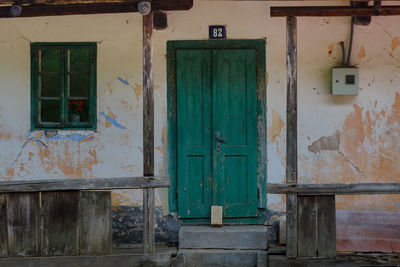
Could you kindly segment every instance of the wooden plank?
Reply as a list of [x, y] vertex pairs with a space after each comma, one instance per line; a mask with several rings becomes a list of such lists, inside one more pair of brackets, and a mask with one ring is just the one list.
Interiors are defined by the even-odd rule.
[[154, 176], [154, 85], [152, 59], [153, 54], [152, 43], [153, 21], [153, 14], [151, 13], [143, 17], [143, 138], [144, 176]]
[[154, 222], [155, 218], [154, 213], [154, 206], [155, 202], [154, 189], [146, 189], [144, 190], [143, 191], [143, 207], [144, 213], [143, 211], [144, 222], [143, 239], [143, 243], [144, 253], [147, 254], [154, 254], [155, 252], [155, 241], [154, 226], [155, 226]]
[[[286, 43], [287, 49], [286, 53], [287, 77], [287, 109], [286, 150], [287, 154], [286, 163], [286, 183], [297, 183], [297, 23], [295, 17], [288, 17], [286, 24], [286, 32], [287, 36]], [[297, 196], [294, 194], [288, 194], [287, 197], [286, 207], [287, 227], [286, 233], [287, 243], [287, 258], [297, 258]]]
[[[3, 267], [127, 267], [162, 266], [171, 266], [171, 255], [176, 255], [177, 249], [175, 248], [159, 247], [157, 254], [151, 255], [144, 255], [141, 250], [133, 249], [127, 249], [115, 248], [113, 255], [95, 255], [87, 256], [83, 255], [79, 256], [69, 256], [47, 257], [0, 258], [0, 266]], [[176, 262], [176, 258], [172, 261]], [[173, 263], [172, 266], [176, 266]]]
[[[154, 83], [152, 58], [153, 56], [152, 40], [153, 26], [153, 13], [143, 16], [143, 166], [144, 176], [154, 176]], [[154, 218], [154, 210], [155, 200], [154, 189], [144, 189], [143, 194], [144, 225], [143, 240], [144, 254], [155, 254]]]
[[286, 183], [297, 183], [297, 23], [295, 17], [288, 17], [287, 20], [287, 28], [286, 26], [287, 36], [286, 42], [287, 48], [286, 60], [287, 72], [287, 109], [286, 146], [287, 157], [286, 162]]
[[[20, 2], [24, 4], [34, 4], [39, 5], [39, 4], [43, 5], [47, 4], [51, 5], [52, 4], [67, 4], [90, 3], [129, 3], [135, 1], [133, 0], [21, 0], [18, 2]], [[298, 2], [302, 2], [306, 1], [310, 2], [315, 1], [321, 1], [319, 0], [226, 0], [229, 1], [253, 1], [282, 2], [289, 1]], [[11, 5], [15, 3], [15, 0], [2, 0], [1, 3], [3, 5]], [[370, 2], [373, 0], [343, 0], [348, 2], [350, 1], [355, 2]], [[337, 0], [323, 0], [326, 2], [337, 2]], [[392, 0], [380, 0], [383, 1], [394, 1]], [[182, 2], [188, 1], [186, 0], [179, 0]], [[163, 0], [166, 1], [171, 1], [169, 0]]]
[[80, 191], [80, 239], [79, 241], [80, 255], [104, 255], [111, 254], [112, 246], [112, 236], [111, 213], [111, 191]]
[[79, 191], [67, 191], [65, 192], [45, 192], [41, 193], [42, 220], [41, 227], [41, 256], [71, 256], [79, 254]]
[[321, 17], [344, 16], [391, 16], [400, 15], [400, 6], [383, 6], [379, 9], [374, 9], [374, 6], [369, 7], [335, 6], [298, 6], [296, 7], [271, 7], [270, 12], [271, 17], [290, 17], [288, 16], [305, 17], [316, 16]]
[[7, 231], [7, 218], [6, 199], [6, 194], [0, 194], [0, 257], [6, 257], [8, 253]]
[[[95, 3], [66, 4], [52, 5], [35, 5], [23, 6], [22, 12], [19, 17], [27, 17], [50, 16], [71, 15], [94, 14], [119, 13], [123, 13], [138, 12], [138, 3], [142, 1], [130, 1], [128, 2]], [[192, 0], [153, 0], [152, 3], [152, 10], [188, 10], [194, 5]], [[10, 6], [0, 6], [0, 18], [12, 18], [10, 11]]]
[[15, 256], [40, 256], [40, 209], [39, 192], [34, 193], [11, 193], [7, 194], [7, 215], [8, 237], [8, 256], [14, 257]]
[[300, 195], [346, 195], [369, 194], [400, 194], [400, 183], [333, 183], [311, 184], [287, 184], [279, 183], [281, 184], [268, 183], [267, 186], [267, 193], [272, 194], [281, 194], [296, 193]]
[[286, 246], [287, 246], [286, 250], [286, 254], [288, 258], [297, 258], [297, 195], [295, 194], [287, 194], [286, 205]]
[[[332, 257], [336, 256], [336, 217], [335, 196], [316, 196], [317, 229], [316, 233], [317, 239], [317, 248], [316, 257]], [[302, 196], [300, 197], [304, 198], [307, 196]]]
[[159, 187], [169, 187], [169, 177], [157, 177], [149, 176], [147, 177], [135, 177], [113, 178], [99, 178], [65, 179], [34, 180], [24, 181], [4, 181], [0, 182], [0, 192], [27, 192], [50, 191], [91, 190], [100, 190], [123, 189], [135, 189]]
[[317, 219], [316, 212], [317, 214], [316, 196], [298, 196], [297, 200], [298, 204], [297, 208], [298, 210], [298, 257], [317, 257], [317, 230], [316, 232], [317, 224]]

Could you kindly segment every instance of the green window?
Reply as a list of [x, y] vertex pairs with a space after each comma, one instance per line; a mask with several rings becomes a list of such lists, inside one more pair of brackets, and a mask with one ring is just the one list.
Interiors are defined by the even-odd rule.
[[31, 46], [31, 104], [32, 110], [31, 115], [32, 129], [96, 129], [96, 58], [97, 48], [96, 43], [33, 43]]

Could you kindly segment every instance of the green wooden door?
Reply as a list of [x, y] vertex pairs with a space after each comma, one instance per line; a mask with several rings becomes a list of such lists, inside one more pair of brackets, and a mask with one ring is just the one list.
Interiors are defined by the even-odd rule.
[[211, 205], [224, 206], [224, 218], [249, 217], [257, 217], [257, 128], [256, 97], [256, 55], [254, 49], [207, 49], [199, 50], [195, 49], [187, 50], [177, 50], [176, 58], [177, 88], [177, 152], [178, 166], [177, 170], [178, 184], [178, 214], [180, 218], [210, 218]]

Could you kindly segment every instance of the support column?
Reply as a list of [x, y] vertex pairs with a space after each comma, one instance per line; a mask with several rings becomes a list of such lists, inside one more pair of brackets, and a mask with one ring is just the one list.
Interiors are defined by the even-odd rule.
[[[151, 12], [143, 16], [143, 166], [144, 176], [154, 176], [154, 98], [153, 94], [154, 84], [152, 58], [152, 43], [153, 21], [153, 14]], [[154, 192], [154, 188], [143, 189], [143, 206], [144, 226], [143, 239], [144, 253], [149, 254], [155, 253], [154, 224], [154, 205], [155, 199]]]
[[[286, 151], [286, 183], [295, 184], [297, 183], [297, 133], [297, 26], [296, 17], [287, 17], [287, 38], [286, 42], [287, 46], [287, 52], [286, 56], [287, 60], [287, 126], [286, 138], [287, 140]], [[286, 218], [287, 258], [297, 258], [297, 194], [293, 193], [288, 193], [286, 199]]]

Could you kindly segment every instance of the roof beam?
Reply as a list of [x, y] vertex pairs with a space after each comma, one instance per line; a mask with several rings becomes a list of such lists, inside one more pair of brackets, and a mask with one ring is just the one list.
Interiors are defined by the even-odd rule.
[[381, 6], [378, 10], [372, 6], [370, 7], [364, 7], [342, 6], [299, 6], [295, 7], [271, 7], [270, 12], [271, 17], [287, 17], [291, 16], [304, 17], [318, 17], [341, 16], [389, 16], [400, 15], [400, 6]]
[[[49, 16], [72, 15], [92, 14], [113, 13], [123, 13], [138, 12], [138, 3], [141, 1], [135, 0], [136, 1], [122, 2], [109, 2], [77, 4], [66, 4], [32, 5], [23, 6], [21, 15], [18, 17], [30, 17]], [[193, 0], [154, 0], [152, 3], [152, 11], [161, 10], [189, 10], [193, 5]], [[12, 17], [10, 14], [10, 6], [0, 6], [0, 18], [7, 18]]]

